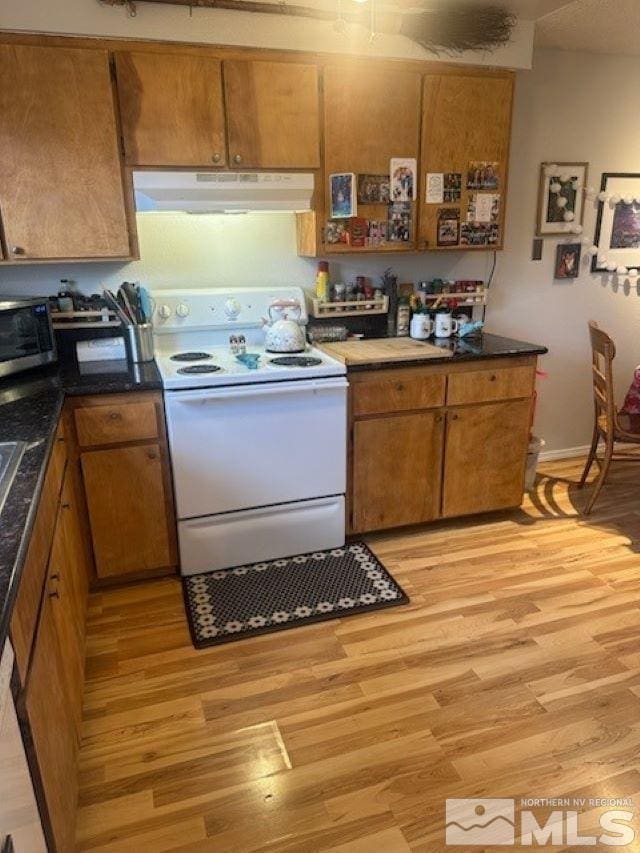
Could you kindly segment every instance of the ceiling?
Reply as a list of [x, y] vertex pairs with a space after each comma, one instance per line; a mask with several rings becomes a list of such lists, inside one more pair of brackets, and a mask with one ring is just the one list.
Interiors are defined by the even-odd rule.
[[640, 4], [639, 0], [574, 0], [555, 5], [560, 7], [537, 20], [535, 42], [536, 46], [550, 47], [567, 50], [631, 55], [640, 56]]

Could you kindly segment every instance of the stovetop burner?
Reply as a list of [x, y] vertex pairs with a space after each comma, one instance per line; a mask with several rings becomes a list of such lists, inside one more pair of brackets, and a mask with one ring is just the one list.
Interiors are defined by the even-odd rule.
[[219, 372], [223, 369], [216, 365], [192, 364], [177, 370], [178, 374], [188, 375], [199, 374], [206, 374]]
[[291, 355], [293, 356], [284, 356], [270, 359], [270, 363], [278, 366], [301, 367], [312, 367], [322, 364], [322, 360], [320, 358], [305, 356]]
[[170, 356], [170, 361], [185, 362], [196, 362], [211, 359], [212, 357], [210, 353], [199, 351], [189, 351], [185, 352], [180, 352]]

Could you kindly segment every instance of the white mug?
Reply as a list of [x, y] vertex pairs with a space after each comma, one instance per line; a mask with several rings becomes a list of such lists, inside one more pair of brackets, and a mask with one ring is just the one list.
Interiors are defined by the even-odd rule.
[[411, 338], [421, 340], [427, 339], [433, 331], [433, 322], [429, 316], [424, 314], [414, 314], [410, 323], [410, 334]]
[[435, 336], [439, 338], [447, 338], [458, 331], [459, 325], [457, 320], [453, 319], [451, 313], [437, 313], [435, 317]]

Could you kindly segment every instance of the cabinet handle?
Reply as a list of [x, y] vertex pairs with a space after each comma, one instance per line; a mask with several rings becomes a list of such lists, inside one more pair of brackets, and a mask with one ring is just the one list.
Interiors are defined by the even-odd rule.
[[113, 411], [109, 414], [110, 419], [114, 420], [118, 420], [121, 418], [121, 414], [119, 412]]
[[441, 415], [437, 415], [435, 418], [435, 423], [441, 423], [443, 420], [443, 416]]
[[157, 455], [155, 451], [149, 451], [148, 450], [147, 455], [150, 460], [153, 460], [157, 458]]
[[490, 377], [490, 381], [493, 382], [497, 380], [497, 376], [494, 374], [493, 373]]
[[233, 159], [236, 164], [240, 164], [242, 161], [242, 156], [239, 154], [235, 154]]
[[54, 591], [48, 593], [48, 597], [51, 598], [58, 598], [59, 600], [60, 596], [58, 590], [54, 590]]
[[50, 575], [50, 579], [53, 580], [59, 580], [60, 578], [60, 574], [56, 572], [55, 574]]
[[396, 386], [396, 390], [400, 392], [404, 391], [405, 389], [405, 387], [403, 383], [397, 383]]
[[453, 420], [457, 420], [459, 419], [459, 415], [457, 413], [453, 413], [451, 416], [452, 421]]
[[57, 438], [57, 442], [61, 443], [65, 442], [65, 438], [64, 436], [60, 436]]
[[221, 159], [221, 156], [219, 152], [215, 152], [212, 156], [212, 162], [217, 163], [219, 163]]
[[25, 250], [23, 247], [15, 245], [11, 249], [12, 254], [17, 255], [23, 255], [25, 254]]
[[61, 508], [66, 510], [70, 508], [70, 503], [66, 502], [68, 503], [63, 503], [61, 504]]

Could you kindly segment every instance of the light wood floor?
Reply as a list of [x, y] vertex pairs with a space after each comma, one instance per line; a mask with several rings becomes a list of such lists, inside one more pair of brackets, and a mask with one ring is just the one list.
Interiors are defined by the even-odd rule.
[[[337, 851], [355, 853], [444, 850], [444, 802], [446, 797], [618, 796], [640, 798], [640, 470], [627, 463], [616, 466], [594, 514], [586, 521], [576, 515], [588, 492], [575, 489], [581, 462], [548, 464], [532, 498], [519, 511], [370, 538], [369, 543], [412, 598], [410, 605], [197, 651], [190, 644], [178, 580], [168, 579], [96, 594], [91, 599], [78, 835], [80, 850], [195, 851]], [[579, 824], [585, 831], [595, 824], [597, 809]]]

